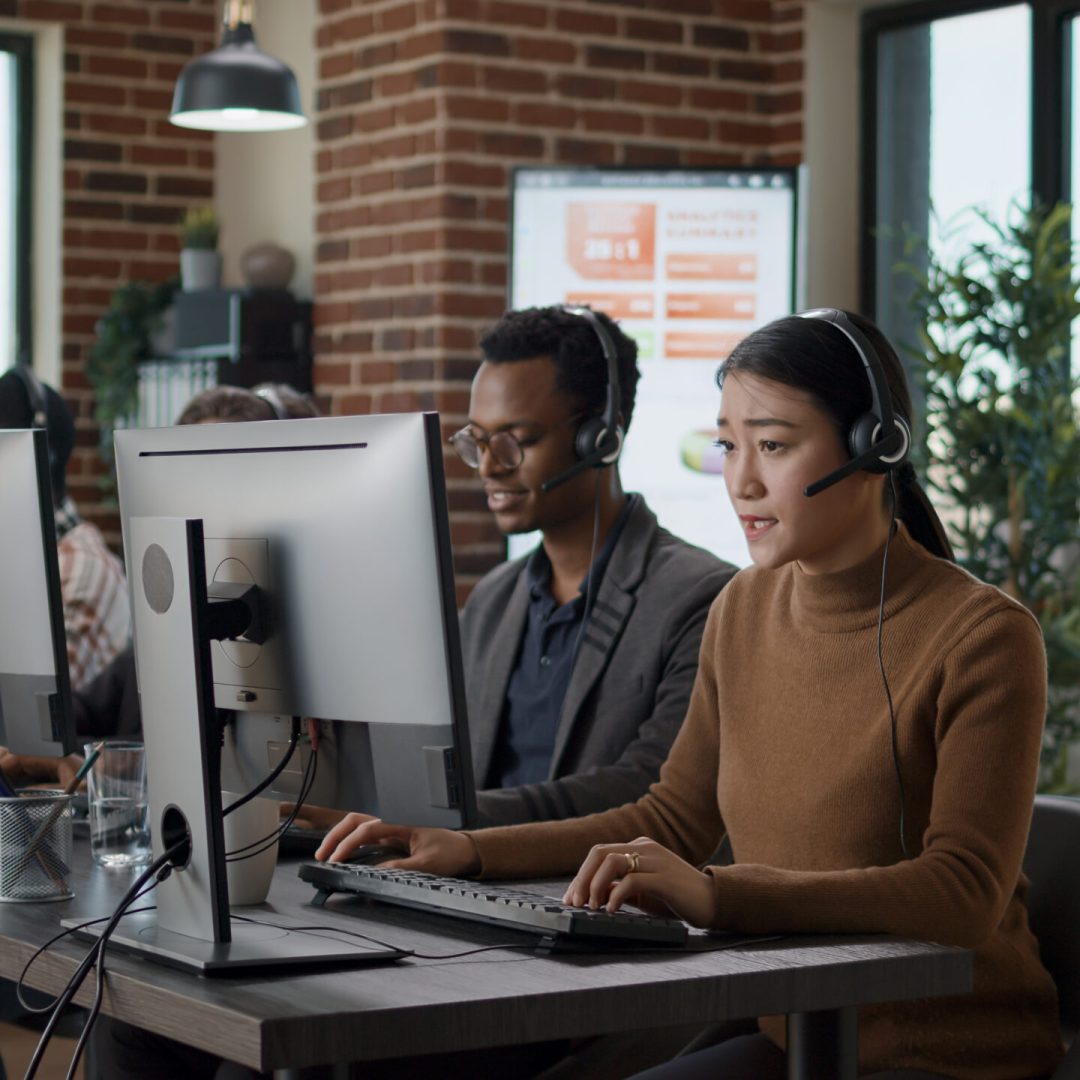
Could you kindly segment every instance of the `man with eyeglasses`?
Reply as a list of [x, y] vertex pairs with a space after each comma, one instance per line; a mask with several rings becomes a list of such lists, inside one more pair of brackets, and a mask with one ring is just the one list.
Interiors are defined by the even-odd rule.
[[617, 355], [619, 428], [629, 429], [639, 375], [636, 344], [605, 315], [551, 307], [508, 312], [480, 343], [484, 359], [473, 382], [467, 425], [449, 440], [464, 462], [478, 471], [489, 509], [504, 534], [541, 532], [541, 543], [531, 554], [496, 567], [477, 584], [463, 611], [461, 623], [471, 736], [481, 822], [489, 825], [580, 816], [637, 799], [656, 778], [687, 709], [708, 607], [736, 568], [662, 530], [641, 495], [623, 493], [617, 462], [562, 478], [579, 461], [574, 444], [581, 424], [603, 413], [608, 382], [604, 350], [591, 318], [601, 320]]

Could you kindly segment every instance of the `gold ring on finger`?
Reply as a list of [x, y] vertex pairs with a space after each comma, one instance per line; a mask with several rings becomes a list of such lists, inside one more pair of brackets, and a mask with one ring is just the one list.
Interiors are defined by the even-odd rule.
[[640, 860], [640, 854], [635, 851], [624, 853], [627, 861], [627, 874], [634, 873], [638, 871]]

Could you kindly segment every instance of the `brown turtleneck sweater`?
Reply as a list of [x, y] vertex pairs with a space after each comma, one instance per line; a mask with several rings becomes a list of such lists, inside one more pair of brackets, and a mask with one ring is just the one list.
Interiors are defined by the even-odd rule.
[[[1021, 862], [1031, 816], [1046, 697], [1045, 657], [1038, 623], [1024, 607], [950, 563], [932, 557], [900, 527], [890, 547], [882, 651], [894, 703], [905, 792], [905, 836], [911, 859], [903, 860], [899, 840], [900, 802], [890, 749], [889, 716], [875, 651], [882, 552], [848, 570], [814, 577], [792, 563], [777, 570], [748, 569], [738, 574], [714, 602], [703, 638], [699, 671], [687, 718], [656, 784], [638, 802], [580, 819], [471, 832], [487, 878], [573, 874], [592, 845], [651, 836], [694, 864], [705, 861], [727, 831], [736, 861], [731, 867], [706, 867], [715, 884], [714, 928], [751, 932], [877, 932], [964, 946], [975, 950], [973, 995], [865, 1008], [860, 1013], [861, 1070], [921, 1069], [972, 1080], [1013, 1080], [1051, 1073], [1062, 1054], [1055, 991], [1027, 925]], [[761, 1026], [778, 1044], [783, 1042], [783, 1020], [765, 1017]]]

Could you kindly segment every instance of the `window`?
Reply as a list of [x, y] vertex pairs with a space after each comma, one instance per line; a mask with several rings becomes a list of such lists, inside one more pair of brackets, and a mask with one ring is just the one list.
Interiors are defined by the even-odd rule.
[[1032, 0], [1008, 3], [973, 0], [924, 0], [869, 11], [863, 21], [863, 58], [866, 92], [863, 131], [862, 305], [895, 341], [914, 341], [905, 291], [891, 271], [902, 255], [902, 231], [906, 226], [928, 237], [934, 250], [949, 250], [949, 237], [966, 245], [979, 238], [980, 225], [969, 216], [958, 226], [957, 211], [978, 205], [1000, 220], [1013, 200], [1028, 205], [1033, 195], [1047, 204], [1070, 196], [1080, 162], [1066, 117], [1080, 115], [1073, 106], [1069, 61], [1080, 15], [1080, 0]]
[[31, 37], [0, 33], [0, 371], [10, 367], [19, 356], [30, 359], [31, 313], [31, 195], [33, 54]]

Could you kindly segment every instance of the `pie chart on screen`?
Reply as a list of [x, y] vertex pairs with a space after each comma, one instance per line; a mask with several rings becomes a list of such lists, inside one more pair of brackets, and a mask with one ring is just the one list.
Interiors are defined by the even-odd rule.
[[692, 471], [706, 474], [723, 475], [724, 451], [713, 443], [716, 437], [715, 429], [693, 431], [684, 436], [680, 443], [680, 457], [683, 464]]

